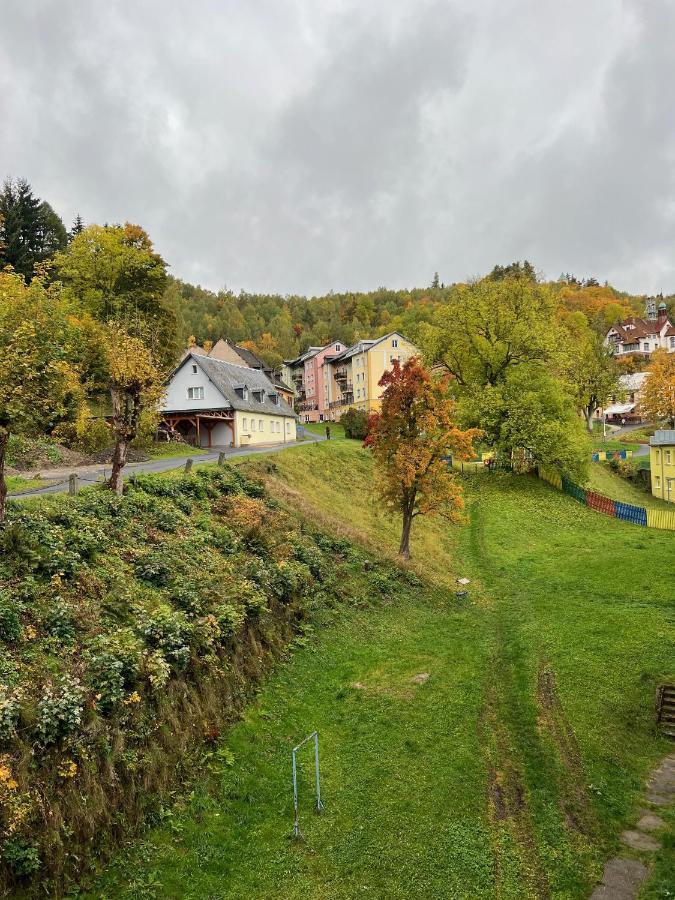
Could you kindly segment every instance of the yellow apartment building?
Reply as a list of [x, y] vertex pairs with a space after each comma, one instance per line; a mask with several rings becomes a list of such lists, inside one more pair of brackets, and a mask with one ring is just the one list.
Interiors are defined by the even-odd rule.
[[653, 495], [663, 500], [675, 503], [675, 430], [657, 430], [650, 440], [651, 489]]
[[385, 371], [391, 369], [395, 358], [402, 364], [413, 356], [419, 355], [419, 349], [400, 333], [394, 332], [375, 340], [362, 340], [327, 362], [330, 373], [326, 379], [329, 386], [329, 404], [330, 418], [336, 422], [348, 408], [354, 408], [368, 412], [379, 411], [383, 389], [378, 383]]

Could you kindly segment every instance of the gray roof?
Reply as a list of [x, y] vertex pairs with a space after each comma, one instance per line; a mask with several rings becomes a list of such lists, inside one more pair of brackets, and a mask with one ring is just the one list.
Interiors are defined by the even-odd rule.
[[[227, 406], [233, 409], [251, 412], [262, 412], [272, 415], [298, 419], [297, 415], [278, 394], [273, 384], [263, 371], [199, 355], [193, 358], [195, 363], [199, 366], [227, 401]], [[248, 388], [247, 400], [235, 391], [235, 387], [243, 385]], [[265, 391], [264, 399], [260, 400], [255, 398], [253, 391]], [[279, 401], [278, 406], [269, 397], [269, 393], [277, 393]], [[178, 368], [180, 369], [192, 355], [188, 355]]]
[[651, 446], [668, 445], [675, 445], [675, 430], [657, 430], [651, 438], [650, 443]]

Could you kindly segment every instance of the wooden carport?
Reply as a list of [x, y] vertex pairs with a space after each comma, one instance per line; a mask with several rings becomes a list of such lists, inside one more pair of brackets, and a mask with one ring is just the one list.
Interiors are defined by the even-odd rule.
[[233, 410], [203, 410], [205, 411], [173, 412], [163, 413], [161, 419], [172, 431], [180, 431], [178, 425], [182, 422], [186, 422], [195, 429], [197, 446], [201, 447], [201, 430], [202, 426], [207, 432], [208, 448], [212, 447], [212, 430], [219, 423], [230, 423], [232, 427], [233, 444], [235, 442], [234, 415]]

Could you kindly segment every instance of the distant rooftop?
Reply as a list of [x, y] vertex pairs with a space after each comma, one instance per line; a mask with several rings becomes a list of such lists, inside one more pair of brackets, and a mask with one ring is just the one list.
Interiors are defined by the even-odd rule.
[[675, 429], [667, 430], [664, 429], [656, 431], [650, 440], [650, 446], [675, 445]]

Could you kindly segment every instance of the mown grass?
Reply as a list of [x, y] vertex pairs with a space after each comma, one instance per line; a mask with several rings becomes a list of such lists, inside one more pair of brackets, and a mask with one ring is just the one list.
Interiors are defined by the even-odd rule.
[[325, 422], [321, 423], [301, 423], [303, 428], [307, 431], [322, 436], [326, 436], [326, 426], [330, 426], [330, 440], [346, 440], [343, 426], [338, 423], [332, 422], [328, 423]]
[[[654, 732], [652, 714], [655, 684], [675, 677], [672, 572], [653, 561], [672, 558], [673, 535], [606, 519], [532, 478], [483, 475], [465, 479], [470, 520], [465, 528], [451, 529], [441, 520], [418, 523], [412, 543], [420, 587], [377, 609], [350, 608], [332, 628], [317, 633], [273, 676], [213, 760], [213, 770], [142, 844], [121, 859], [92, 890], [95, 897], [400, 898], [587, 897], [609, 854], [619, 851], [619, 831], [635, 822], [647, 773], [671, 747]], [[269, 488], [303, 515], [391, 556], [397, 547], [398, 522], [381, 509], [371, 494], [372, 462], [356, 444], [320, 444], [240, 464], [266, 478]], [[315, 727], [321, 736], [324, 814], [313, 815], [309, 755], [303, 763], [301, 789], [303, 843], [291, 842], [290, 748]], [[645, 897], [668, 897], [670, 834]], [[456, 574], [471, 576], [469, 600], [457, 601], [453, 587]], [[419, 685], [411, 679], [422, 672], [430, 677]]]

